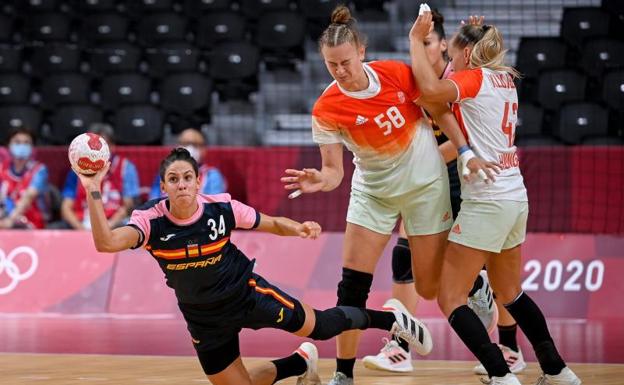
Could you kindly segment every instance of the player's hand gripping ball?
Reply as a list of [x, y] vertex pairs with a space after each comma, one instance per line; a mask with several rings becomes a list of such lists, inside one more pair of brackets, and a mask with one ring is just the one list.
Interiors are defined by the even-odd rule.
[[92, 175], [104, 168], [110, 157], [110, 153], [108, 145], [104, 139], [98, 135], [93, 133], [83, 133], [74, 138], [71, 143], [68, 150], [68, 155], [71, 166], [76, 172], [85, 175]]

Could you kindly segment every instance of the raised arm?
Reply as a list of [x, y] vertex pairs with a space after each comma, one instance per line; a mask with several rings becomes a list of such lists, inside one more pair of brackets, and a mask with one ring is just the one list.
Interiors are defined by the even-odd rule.
[[262, 213], [260, 213], [260, 221], [257, 230], [271, 233], [282, 236], [297, 236], [304, 238], [316, 239], [321, 234], [321, 228], [318, 223], [311, 221], [300, 223], [289, 218], [283, 217], [272, 217]]
[[[320, 171], [313, 168], [306, 168], [301, 170], [291, 169], [284, 170], [287, 175], [281, 178], [282, 183], [288, 183], [283, 187], [287, 190], [297, 190], [303, 193], [312, 193], [320, 191], [328, 192], [339, 186], [344, 176], [343, 161], [343, 146], [340, 142], [331, 144], [324, 144], [320, 145], [320, 149], [322, 161], [322, 167]], [[289, 197], [295, 197], [300, 194], [293, 193]]]
[[140, 235], [139, 231], [132, 227], [126, 226], [112, 230], [110, 228], [104, 210], [101, 195], [101, 183], [110, 166], [109, 162], [102, 170], [91, 176], [82, 175], [78, 173], [79, 179], [86, 191], [88, 205], [94, 243], [97, 250], [101, 252], [115, 252], [131, 248], [136, 245], [140, 239]]
[[425, 12], [419, 16], [409, 32], [411, 65], [412, 72], [417, 82], [422, 95], [419, 101], [437, 103], [450, 103], [456, 101], [458, 96], [458, 91], [452, 82], [444, 79], [439, 79], [434, 70], [427, 57], [424, 44], [426, 37], [433, 27], [431, 12]]

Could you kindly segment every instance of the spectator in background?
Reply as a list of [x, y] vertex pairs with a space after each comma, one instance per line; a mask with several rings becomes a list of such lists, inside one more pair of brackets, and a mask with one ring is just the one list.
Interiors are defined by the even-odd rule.
[[[106, 216], [111, 229], [125, 224], [129, 214], [133, 208], [139, 196], [139, 181], [136, 166], [128, 159], [115, 153], [113, 128], [109, 125], [104, 123], [94, 123], [89, 128], [88, 132], [96, 133], [104, 138], [109, 145], [111, 152], [111, 165], [108, 173], [102, 183], [102, 199]], [[62, 227], [74, 229], [91, 229], [86, 198], [86, 194], [75, 173], [69, 170], [62, 193], [61, 216], [65, 223]]]
[[43, 228], [48, 218], [48, 206], [46, 200], [46, 196], [48, 189], [48, 171], [46, 166], [32, 158], [35, 138], [33, 131], [25, 127], [16, 127], [11, 130], [8, 136], [9, 156], [0, 163], [0, 228], [4, 229], [15, 228]]
[[[197, 162], [200, 166], [199, 173], [201, 184], [199, 192], [205, 194], [217, 194], [226, 192], [227, 186], [225, 179], [221, 173], [217, 168], [202, 163], [202, 159], [205, 151], [205, 139], [201, 131], [194, 128], [187, 128], [178, 135], [177, 142], [178, 146], [183, 147], [188, 150], [191, 155]], [[155, 199], [163, 196], [160, 187], [160, 176], [157, 174], [151, 187], [149, 199]]]

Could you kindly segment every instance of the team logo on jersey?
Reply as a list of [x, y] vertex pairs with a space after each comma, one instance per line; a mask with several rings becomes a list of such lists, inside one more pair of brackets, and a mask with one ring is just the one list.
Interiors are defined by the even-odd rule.
[[461, 233], [461, 228], [460, 224], [456, 224], [452, 229], [452, 232], [458, 234], [459, 236], [462, 232]]
[[170, 233], [165, 236], [161, 237], [160, 238], [161, 241], [167, 241], [176, 235], [174, 234], [176, 233]]
[[405, 103], [406, 100], [404, 92], [400, 91], [398, 91], [397, 94], [398, 98], [400, 103]]
[[368, 120], [369, 119], [363, 116], [359, 115], [356, 117], [356, 121], [355, 123], [356, 125], [360, 125], [365, 124]]
[[446, 212], [445, 213], [442, 218], [442, 221], [445, 222], [449, 220], [450, 218], [449, 212], [448, 211]]

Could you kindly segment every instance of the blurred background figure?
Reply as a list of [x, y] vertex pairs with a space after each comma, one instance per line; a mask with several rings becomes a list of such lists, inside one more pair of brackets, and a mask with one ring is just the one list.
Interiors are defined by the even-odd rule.
[[[227, 188], [227, 184], [225, 179], [221, 172], [215, 167], [203, 163], [205, 152], [205, 139], [203, 134], [198, 130], [194, 128], [187, 128], [178, 135], [177, 142], [178, 146], [183, 147], [188, 150], [191, 155], [197, 162], [200, 166], [199, 175], [201, 182], [200, 193], [207, 194], [217, 194], [226, 192]], [[157, 174], [154, 179], [150, 192], [149, 199], [155, 199], [163, 196], [160, 187], [160, 176]]]
[[[114, 228], [126, 223], [129, 214], [139, 198], [139, 180], [136, 166], [128, 159], [115, 153], [114, 132], [111, 125], [103, 123], [95, 123], [89, 126], [88, 132], [96, 133], [104, 138], [109, 145], [111, 152], [111, 166], [107, 175], [103, 181], [102, 192], [102, 200], [110, 228]], [[78, 182], [78, 178], [73, 171], [69, 170], [62, 193], [61, 215], [63, 223], [57, 227], [76, 229], [90, 229], [90, 223], [86, 199], [86, 194], [83, 188]]]
[[9, 154], [0, 164], [0, 228], [4, 229], [15, 228], [43, 228], [49, 216], [46, 195], [48, 191], [48, 171], [45, 165], [33, 159], [33, 148], [35, 139], [33, 131], [28, 128], [21, 126], [12, 129], [8, 136], [8, 144]]

